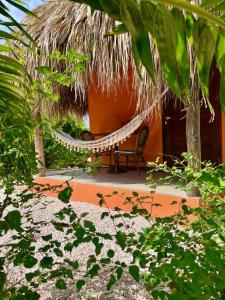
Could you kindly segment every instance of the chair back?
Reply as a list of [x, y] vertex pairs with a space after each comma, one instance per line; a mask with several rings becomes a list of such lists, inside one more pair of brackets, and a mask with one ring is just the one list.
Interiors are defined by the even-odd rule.
[[149, 132], [149, 128], [146, 126], [144, 126], [140, 131], [138, 134], [136, 142], [136, 152], [140, 153], [143, 152], [146, 142], [148, 138]]
[[84, 141], [90, 141], [95, 140], [95, 136], [89, 131], [85, 130], [83, 131], [82, 131], [81, 135], [81, 139]]

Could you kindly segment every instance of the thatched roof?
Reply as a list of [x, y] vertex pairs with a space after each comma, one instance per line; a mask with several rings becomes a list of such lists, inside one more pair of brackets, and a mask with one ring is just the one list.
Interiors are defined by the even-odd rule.
[[141, 81], [136, 73], [131, 53], [130, 36], [126, 34], [119, 36], [105, 38], [105, 33], [111, 31], [115, 26], [115, 22], [100, 12], [96, 12], [92, 15], [87, 5], [77, 4], [68, 0], [49, 0], [48, 2], [37, 7], [34, 11], [38, 18], [34, 19], [27, 17], [23, 22], [28, 25], [27, 29], [32, 36], [37, 42], [42, 54], [38, 58], [33, 56], [31, 52], [27, 52], [28, 70], [36, 77], [35, 66], [49, 64], [46, 60], [46, 55], [50, 54], [57, 49], [63, 52], [71, 48], [77, 52], [82, 54], [86, 54], [89, 58], [87, 62], [85, 73], [73, 74], [78, 80], [70, 89], [61, 89], [60, 98], [60, 102], [56, 105], [52, 104], [50, 110], [55, 110], [60, 114], [64, 113], [69, 110], [82, 114], [86, 112], [87, 108], [87, 91], [88, 83], [92, 81], [96, 87], [100, 87], [104, 91], [116, 90], [117, 88], [121, 88], [121, 78], [125, 85], [130, 68], [133, 73], [133, 92], [137, 94], [137, 109], [144, 105], [153, 103], [161, 91], [161, 77], [158, 81], [159, 87], [153, 87], [151, 81], [143, 68], [143, 81]]

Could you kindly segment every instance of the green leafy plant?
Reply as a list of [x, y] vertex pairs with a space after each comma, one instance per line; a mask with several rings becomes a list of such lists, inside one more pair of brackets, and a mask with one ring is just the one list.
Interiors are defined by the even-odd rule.
[[[52, 169], [58, 169], [76, 166], [83, 167], [87, 164], [87, 160], [90, 155], [89, 151], [76, 152], [71, 150], [67, 149], [58, 143], [53, 139], [49, 130], [49, 124], [48, 126], [49, 121], [47, 121], [47, 126], [44, 126], [44, 143], [45, 151], [46, 167]], [[79, 139], [81, 138], [81, 133], [85, 128], [83, 122], [75, 121], [72, 116], [67, 118], [63, 121], [53, 121], [53, 127], [59, 128], [70, 135], [74, 138]]]

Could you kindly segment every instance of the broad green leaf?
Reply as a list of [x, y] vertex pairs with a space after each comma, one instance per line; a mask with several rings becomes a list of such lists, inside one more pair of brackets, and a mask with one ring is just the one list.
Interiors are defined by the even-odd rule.
[[223, 62], [221, 69], [222, 73], [221, 71], [220, 86], [220, 100], [221, 108], [224, 114], [225, 114], [225, 59], [224, 57]]
[[132, 276], [135, 281], [139, 282], [140, 280], [139, 267], [135, 265], [133, 265], [129, 267], [129, 272], [131, 276]]
[[188, 51], [187, 47], [187, 43], [185, 31], [185, 21], [183, 13], [179, 10], [177, 9], [173, 9], [172, 12], [176, 24], [177, 38], [176, 56], [177, 66], [178, 78], [179, 86], [182, 92], [183, 93], [184, 93], [186, 97], [190, 98], [190, 83], [189, 85], [190, 77], [190, 64]]
[[143, 25], [141, 14], [141, 10], [139, 4], [134, 0], [121, 0], [121, 16], [123, 24], [125, 24], [126, 28], [128, 29], [132, 36], [132, 50], [134, 55], [134, 59], [140, 77], [140, 73], [138, 63], [138, 56], [145, 67], [153, 82], [155, 82], [155, 76], [154, 67], [151, 50], [149, 37], [147, 32], [145, 32], [144, 23]]
[[177, 35], [175, 30], [176, 24], [174, 18], [172, 14], [166, 7], [162, 5], [158, 6], [156, 10], [154, 15], [152, 10], [153, 10], [151, 3], [148, 1], [144, 1], [141, 5], [141, 9], [142, 17], [144, 21], [146, 27], [148, 28], [147, 22], [150, 17], [150, 25], [149, 30], [153, 36], [155, 42], [160, 56], [160, 59], [164, 75], [170, 89], [178, 96], [180, 96], [177, 73], [177, 64], [176, 60], [177, 46]]
[[205, 98], [209, 100], [209, 77], [212, 64], [213, 57], [215, 56], [215, 52], [217, 43], [218, 32], [216, 28], [213, 26], [207, 26], [209, 25], [205, 26], [200, 36], [199, 41], [197, 52], [197, 64], [202, 92]]
[[220, 31], [218, 38], [218, 41], [216, 49], [216, 57], [217, 65], [220, 71], [221, 74], [223, 67], [223, 63], [225, 56], [225, 33], [224, 31]]
[[106, 13], [113, 19], [121, 21], [120, 10], [120, 4], [121, 0], [99, 0], [101, 6]]

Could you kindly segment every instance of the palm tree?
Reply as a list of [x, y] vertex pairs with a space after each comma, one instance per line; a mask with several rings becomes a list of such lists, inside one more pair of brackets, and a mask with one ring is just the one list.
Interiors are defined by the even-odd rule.
[[[14, 180], [21, 182], [25, 179], [27, 182], [32, 180], [31, 164], [32, 144], [31, 133], [32, 133], [29, 103], [27, 96], [27, 89], [30, 83], [30, 79], [26, 72], [25, 68], [19, 57], [15, 55], [14, 51], [10, 44], [19, 41], [29, 48], [28, 44], [24, 44], [23, 37], [31, 44], [33, 44], [33, 40], [20, 24], [11, 16], [8, 7], [5, 5], [9, 4], [32, 16], [35, 16], [22, 5], [20, 0], [5, 0], [4, 3], [0, 0], [0, 16], [5, 21], [1, 21], [0, 40], [0, 112], [0, 133], [1, 137], [0, 148], [0, 161], [1, 169], [0, 173], [1, 179], [7, 181], [11, 176], [13, 181]], [[18, 32], [20, 32], [20, 37], [18, 37]], [[15, 28], [17, 28], [17, 34], [15, 31]]]

